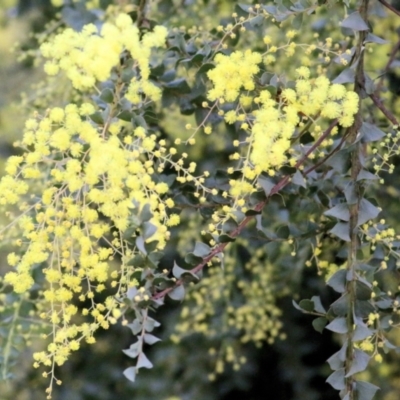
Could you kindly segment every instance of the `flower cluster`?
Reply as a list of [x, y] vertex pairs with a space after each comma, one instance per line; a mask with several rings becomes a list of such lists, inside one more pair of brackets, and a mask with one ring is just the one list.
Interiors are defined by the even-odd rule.
[[[213, 217], [217, 225], [229, 216], [234, 217], [234, 210], [246, 211], [246, 198], [255, 191], [257, 179], [262, 172], [273, 175], [284, 165], [288, 163], [288, 156], [296, 129], [308, 121], [315, 123], [319, 120], [337, 120], [341, 126], [348, 127], [353, 124], [355, 115], [359, 107], [359, 95], [340, 84], [332, 84], [327, 77], [321, 75], [312, 79], [309, 67], [302, 66], [296, 69], [297, 79], [278, 93], [271, 94], [271, 90], [258, 88], [256, 75], [260, 69], [258, 65], [262, 60], [262, 54], [249, 51], [245, 53], [237, 51], [228, 56], [219, 54], [215, 57], [216, 67], [207, 73], [214, 87], [208, 93], [208, 99], [214, 102], [219, 109], [218, 114], [222, 116], [227, 124], [236, 124], [248, 135], [244, 141], [234, 140], [233, 145], [241, 149], [231, 155], [231, 159], [238, 162], [238, 168], [244, 173], [241, 180], [234, 179], [230, 180], [230, 190], [222, 195], [233, 199], [233, 207], [225, 206], [221, 213], [216, 212]], [[321, 134], [321, 125], [316, 125], [313, 133], [315, 138]], [[230, 168], [227, 173], [234, 173], [234, 168]], [[210, 230], [214, 231], [216, 227], [214, 223]], [[226, 107], [222, 105], [226, 102], [231, 103]]]
[[122, 53], [126, 50], [135, 61], [135, 66], [139, 67], [141, 80], [134, 79], [129, 90], [129, 95], [135, 103], [138, 98], [134, 95], [141, 89], [152, 101], [160, 98], [160, 90], [148, 81], [150, 72], [149, 63], [151, 48], [164, 45], [167, 34], [166, 28], [162, 26], [156, 26], [152, 32], [147, 33], [140, 39], [139, 30], [132, 22], [131, 18], [126, 14], [120, 14], [116, 19], [115, 24], [108, 22], [104, 23], [100, 30], [93, 24], [85, 25], [81, 33], [68, 28], [48, 42], [44, 43], [41, 47], [42, 56], [51, 59], [45, 63], [45, 72], [50, 75], [56, 75], [61, 69], [65, 72], [75, 88], [81, 90], [93, 88], [97, 80], [101, 82], [107, 80], [110, 76], [112, 69], [119, 64]]
[[213, 83], [213, 87], [208, 93], [208, 99], [212, 101], [219, 99], [229, 102], [235, 101], [238, 97], [241, 89], [250, 90], [255, 90], [254, 76], [259, 70], [258, 64], [262, 61], [262, 57], [259, 53], [248, 50], [244, 52], [236, 51], [229, 56], [224, 55], [220, 53], [216, 55], [215, 59], [216, 67], [207, 73], [208, 77]]
[[[175, 151], [167, 151], [165, 140], [159, 140], [156, 133], [149, 132], [146, 123], [132, 124], [117, 118], [120, 110], [110, 104], [104, 117], [94, 118], [99, 106], [89, 102], [48, 109], [43, 115], [36, 113], [26, 121], [23, 138], [18, 144], [23, 150], [21, 155], [10, 157], [5, 168], [6, 174], [0, 181], [0, 205], [18, 207], [21, 214], [17, 217], [12, 214], [10, 227], [17, 227], [19, 238], [13, 241], [15, 249], [6, 259], [13, 270], [4, 275], [4, 283], [12, 285], [16, 293], [26, 294], [38, 279], [43, 283], [36, 305], [39, 317], [52, 327], [52, 341], [46, 351], [34, 354], [35, 366], [42, 364], [54, 370], [54, 364], [63, 365], [71, 352], [79, 349], [81, 339], [94, 344], [94, 332], [100, 327], [106, 329], [123, 314], [123, 306], [117, 299], [138, 282], [131, 276], [136, 268], [129, 261], [140, 251], [132, 243], [131, 237], [141, 229], [137, 216], [146, 213], [147, 232], [144, 238], [145, 243], [154, 242], [156, 249], [162, 249], [169, 237], [168, 227], [180, 224], [180, 216], [171, 212], [175, 202], [168, 196], [169, 184], [161, 180], [154, 180], [155, 171], [162, 173], [168, 162], [188, 179], [197, 180], [192, 175], [196, 166], [195, 162], [187, 169], [183, 167], [183, 160], [173, 161]], [[114, 23], [105, 22], [99, 34], [95, 25], [87, 25], [80, 34], [68, 29], [42, 46], [43, 55], [53, 59], [44, 66], [50, 75], [64, 69], [75, 88], [87, 93], [99, 81], [110, 80], [113, 85], [111, 91], [114, 105], [123, 98], [125, 103], [138, 112], [143, 105], [142, 99], [154, 100], [159, 97], [160, 90], [148, 80], [151, 47], [163, 45], [167, 30], [159, 26], [139, 40], [138, 31], [128, 15], [120, 14]], [[133, 57], [132, 71], [135, 75], [130, 82], [119, 78], [123, 67], [119, 58], [127, 52]], [[98, 294], [107, 288], [116, 295], [99, 301]], [[113, 270], [113, 258], [120, 259], [120, 268]], [[14, 239], [12, 230], [8, 230], [7, 236]]]

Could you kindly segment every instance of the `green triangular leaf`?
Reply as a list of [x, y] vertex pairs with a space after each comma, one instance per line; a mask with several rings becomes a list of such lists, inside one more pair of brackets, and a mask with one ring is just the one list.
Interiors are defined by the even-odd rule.
[[132, 382], [134, 382], [136, 377], [136, 367], [129, 367], [123, 371], [124, 376], [129, 380]]
[[147, 255], [147, 250], [146, 252], [144, 238], [142, 236], [138, 236], [135, 242], [137, 247], [142, 254]]
[[124, 354], [131, 358], [135, 358], [138, 356], [140, 349], [140, 342], [138, 341], [130, 346], [129, 349], [122, 350]]
[[356, 341], [364, 340], [365, 339], [373, 334], [373, 330], [372, 332], [364, 323], [360, 322], [358, 322], [356, 326], [355, 330], [353, 334], [353, 340]]
[[321, 300], [319, 296], [314, 296], [310, 299], [314, 302], [314, 310], [317, 312], [322, 313], [326, 313], [326, 311], [322, 304]]
[[345, 377], [349, 377], [357, 373], [365, 370], [367, 366], [370, 359], [370, 356], [366, 353], [358, 349], [355, 349], [352, 363], [351, 367], [349, 371], [345, 376]]
[[367, 24], [363, 19], [358, 11], [352, 13], [341, 23], [341, 27], [351, 29], [355, 31], [364, 31], [369, 30], [369, 28]]
[[347, 242], [350, 242], [349, 229], [349, 224], [348, 222], [344, 223], [342, 222], [338, 222], [329, 232], [333, 234], [343, 240]]
[[376, 126], [372, 124], [365, 122], [363, 122], [361, 127], [360, 130], [362, 137], [362, 142], [372, 142], [381, 140], [382, 138], [386, 136], [386, 134]]
[[298, 169], [293, 176], [292, 175], [291, 181], [293, 184], [304, 187], [305, 188], [307, 187], [305, 178], [304, 177]]
[[337, 390], [341, 390], [345, 388], [346, 387], [345, 382], [345, 372], [344, 368], [341, 368], [331, 374], [327, 379], [326, 382], [330, 384], [333, 388]]
[[273, 187], [275, 186], [275, 183], [271, 180], [265, 177], [261, 176], [258, 178], [258, 182], [261, 187], [264, 191], [267, 197], [268, 196], [269, 196]]
[[342, 203], [335, 206], [329, 210], [325, 212], [324, 211], [324, 215], [333, 217], [339, 219], [343, 221], [349, 221], [350, 217], [349, 208], [347, 204], [343, 203]]
[[349, 83], [353, 83], [355, 78], [355, 71], [352, 69], [348, 68], [344, 70], [331, 82], [337, 84]]
[[337, 333], [343, 334], [348, 332], [348, 330], [346, 318], [341, 317], [337, 317], [339, 318], [336, 318], [326, 326], [326, 329], [330, 330]]
[[361, 170], [357, 177], [357, 181], [362, 180], [376, 180], [380, 178], [376, 175], [368, 171], [363, 169], [364, 170]]
[[196, 242], [195, 247], [194, 251], [193, 249], [193, 254], [197, 257], [203, 258], [210, 254], [211, 249], [207, 244], [200, 242]]
[[344, 360], [342, 360], [341, 353], [341, 351], [337, 351], [339, 352], [334, 353], [327, 361], [331, 369], [335, 371], [340, 369], [344, 367]]
[[359, 207], [358, 219], [357, 224], [358, 226], [363, 224], [368, 221], [375, 218], [379, 215], [380, 211], [379, 209], [370, 202], [364, 198], [362, 198]]
[[151, 237], [156, 233], [157, 229], [157, 227], [153, 224], [149, 222], [144, 222], [143, 225], [143, 236], [145, 240], [149, 239]]
[[356, 381], [356, 391], [358, 396], [358, 400], [372, 400], [375, 394], [380, 388], [368, 382], [360, 381]]
[[153, 365], [149, 360], [146, 355], [143, 352], [139, 354], [138, 361], [136, 367], [137, 369], [142, 368], [150, 369], [153, 368]]
[[170, 292], [168, 294], [170, 298], [177, 301], [182, 301], [184, 298], [185, 294], [185, 290], [183, 286], [184, 285], [180, 285], [178, 286]]
[[333, 288], [336, 292], [341, 293], [345, 292], [346, 286], [346, 275], [347, 273], [345, 269], [341, 269], [337, 271], [328, 279], [327, 284]]
[[156, 336], [149, 334], [146, 333], [144, 336], [144, 342], [150, 345], [154, 345], [153, 344], [158, 342], [162, 340], [156, 337]]

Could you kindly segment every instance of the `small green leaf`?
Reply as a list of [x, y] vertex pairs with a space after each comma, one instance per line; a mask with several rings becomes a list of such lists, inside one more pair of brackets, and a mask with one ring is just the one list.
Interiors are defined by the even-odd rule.
[[114, 99], [114, 94], [112, 90], [108, 88], [107, 88], [103, 90], [100, 96], [100, 99], [106, 103], [112, 103]]
[[369, 32], [367, 35], [366, 39], [365, 39], [364, 43], [371, 43], [384, 44], [389, 43], [388, 41], [377, 36]]
[[304, 299], [300, 301], [299, 305], [301, 309], [306, 311], [310, 312], [314, 311], [314, 302], [310, 300], [306, 299]]
[[143, 236], [138, 236], [135, 242], [137, 247], [142, 254], [147, 255], [147, 252], [145, 248], [145, 244]]
[[307, 187], [306, 182], [306, 181], [304, 178], [304, 177], [298, 169], [293, 176], [292, 175], [291, 181], [293, 184], [304, 187], [305, 188]]
[[134, 335], [136, 335], [142, 330], [143, 326], [141, 322], [137, 319], [134, 319], [132, 323], [127, 325], [131, 330]]
[[183, 286], [184, 285], [180, 285], [178, 286], [170, 292], [168, 294], [170, 298], [177, 301], [182, 301], [184, 298], [185, 294], [185, 290]]
[[235, 6], [236, 11], [242, 12], [240, 11], [242, 11], [246, 13], [247, 14], [249, 14], [252, 7], [251, 5], [243, 4], [240, 3]]
[[274, 16], [277, 15], [278, 11], [277, 7], [273, 5], [263, 5], [262, 8], [269, 14]]
[[129, 367], [123, 371], [124, 376], [129, 380], [132, 382], [135, 382], [136, 374], [136, 367]]
[[102, 114], [99, 112], [95, 112], [95, 113], [90, 115], [89, 118], [94, 122], [99, 125], [103, 125], [104, 124], [104, 120]]
[[302, 13], [300, 13], [296, 15], [292, 21], [292, 25], [293, 29], [298, 30], [300, 30], [301, 27], [303, 22], [303, 18], [304, 14]]
[[360, 381], [356, 381], [356, 391], [358, 400], [372, 400], [377, 391], [381, 389], [380, 388], [368, 382]]
[[190, 272], [189, 271], [182, 268], [175, 263], [177, 262], [174, 262], [174, 266], [173, 267], [172, 272], [175, 278], [179, 279], [180, 278], [182, 274], [186, 273]]
[[236, 239], [237, 238], [231, 237], [230, 236], [226, 234], [223, 234], [218, 237], [218, 241], [219, 243], [234, 242]]
[[181, 78], [169, 82], [164, 86], [168, 89], [178, 93], [179, 94], [189, 94], [191, 91], [190, 87], [185, 79]]
[[210, 254], [211, 249], [207, 244], [200, 242], [196, 242], [195, 247], [193, 251], [193, 254], [197, 257], [203, 258]]
[[355, 72], [353, 69], [347, 68], [341, 72], [332, 82], [332, 83], [339, 84], [349, 83], [353, 83], [355, 79]]
[[253, 18], [250, 19], [249, 23], [252, 28], [257, 28], [262, 26], [264, 22], [265, 18], [263, 15], [258, 15]]
[[144, 327], [147, 333], [148, 332], [152, 332], [154, 328], [159, 327], [160, 325], [160, 323], [152, 318], [148, 317], [147, 317], [144, 323]]
[[349, 221], [350, 217], [349, 209], [348, 205], [344, 203], [340, 203], [335, 206], [329, 210], [325, 212], [324, 211], [324, 215], [332, 217], [339, 219], [343, 221]]
[[365, 339], [373, 334], [373, 330], [372, 332], [360, 319], [357, 324], [353, 334], [353, 340], [356, 341], [364, 340]]
[[196, 74], [197, 77], [199, 77], [203, 74], [205, 74], [210, 70], [216, 67], [215, 66], [215, 65], [211, 63], [205, 63], [199, 68]]
[[370, 301], [360, 300], [356, 300], [355, 305], [355, 313], [357, 317], [362, 318], [367, 318], [371, 312], [375, 312], [376, 311], [374, 306], [372, 305], [371, 305]]
[[258, 182], [261, 187], [264, 191], [267, 197], [268, 196], [269, 196], [273, 187], [275, 186], [275, 183], [271, 180], [268, 178], [261, 176], [258, 178]]
[[346, 387], [345, 382], [345, 368], [341, 368], [334, 372], [327, 378], [326, 382], [330, 384], [334, 389], [338, 390], [342, 390]]
[[144, 336], [144, 342], [150, 345], [152, 345], [162, 340], [153, 335], [149, 334], [146, 333]]
[[344, 194], [348, 205], [350, 205], [357, 204], [359, 201], [358, 194], [356, 188], [356, 186], [353, 181], [350, 181], [346, 186], [344, 190]]
[[129, 226], [123, 234], [123, 239], [126, 240], [130, 239], [130, 238], [134, 237], [137, 229], [137, 227], [133, 226]]
[[326, 313], [326, 311], [322, 304], [321, 300], [319, 296], [314, 296], [310, 299], [314, 302], [314, 310], [317, 312], [322, 313]]
[[134, 115], [132, 123], [133, 121], [134, 126], [138, 126], [142, 127], [146, 130], [148, 130], [148, 126], [145, 119], [142, 115]]
[[341, 356], [341, 351], [337, 351], [339, 352], [334, 353], [327, 361], [331, 369], [334, 371], [338, 370], [344, 367], [344, 361]]
[[348, 332], [348, 330], [346, 318], [341, 317], [337, 317], [339, 318], [336, 318], [326, 326], [326, 329], [330, 330], [337, 333], [343, 334]]
[[349, 377], [357, 373], [365, 370], [369, 362], [370, 358], [370, 356], [366, 353], [358, 349], [356, 349], [355, 348], [353, 357], [352, 364], [349, 371], [345, 376], [345, 377]]
[[379, 209], [370, 202], [364, 198], [360, 201], [359, 209], [357, 225], [359, 226], [370, 220], [375, 218], [379, 215], [380, 211]]
[[146, 240], [153, 236], [157, 231], [157, 227], [153, 224], [149, 222], [144, 222], [143, 225], [143, 231], [142, 229], [144, 239]]
[[334, 302], [332, 303], [330, 308], [336, 316], [338, 316], [343, 317], [347, 315], [348, 309], [348, 297], [346, 293], [344, 293], [341, 297]]
[[328, 321], [325, 317], [318, 317], [312, 321], [312, 324], [314, 328], [317, 332], [322, 333]]
[[131, 122], [132, 119], [134, 115], [133, 113], [127, 110], [123, 110], [122, 112], [117, 115], [117, 118], [127, 122]]
[[347, 273], [345, 269], [341, 269], [337, 271], [329, 278], [328, 282], [327, 280], [327, 285], [331, 286], [336, 292], [341, 293], [345, 292], [346, 286], [346, 273]]
[[366, 143], [371, 142], [380, 141], [384, 136], [385, 138], [386, 134], [376, 126], [372, 124], [365, 122], [363, 122], [361, 127], [360, 130], [362, 137], [362, 142]]
[[131, 358], [135, 358], [138, 356], [140, 349], [140, 343], [142, 342], [137, 341], [136, 343], [132, 344], [129, 348], [129, 349], [122, 350], [124, 354]]
[[149, 360], [146, 355], [143, 352], [139, 354], [138, 361], [136, 367], [137, 369], [142, 368], [150, 369], [153, 368], [153, 365]]
[[366, 170], [362, 169], [359, 173], [357, 177], [357, 181], [362, 180], [376, 180], [380, 178], [376, 175]]
[[341, 23], [341, 27], [351, 29], [355, 31], [364, 31], [369, 30], [369, 28], [367, 24], [363, 19], [358, 11], [352, 13]]
[[359, 300], [369, 300], [371, 297], [372, 289], [363, 283], [357, 280], [356, 283], [356, 298]]
[[329, 232], [333, 234], [343, 240], [343, 241], [350, 242], [351, 238], [350, 240], [349, 231], [350, 227], [348, 222], [344, 223], [342, 222], [338, 222]]
[[343, 174], [343, 173], [347, 172], [351, 164], [350, 155], [350, 154], [347, 148], [343, 148], [345, 149], [341, 150], [328, 159], [326, 163], [330, 166], [336, 171]]

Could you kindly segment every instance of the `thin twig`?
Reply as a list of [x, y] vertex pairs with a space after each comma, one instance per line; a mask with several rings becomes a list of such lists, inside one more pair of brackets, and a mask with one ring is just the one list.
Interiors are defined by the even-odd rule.
[[385, 107], [381, 98], [374, 93], [370, 95], [370, 97], [374, 103], [381, 111], [386, 117], [389, 120], [394, 124], [392, 125], [397, 125], [399, 124], [397, 120], [393, 114]]
[[389, 71], [390, 67], [394, 60], [398, 51], [399, 51], [400, 47], [400, 37], [399, 39], [394, 47], [393, 47], [389, 57], [388, 61], [385, 66], [379, 79], [375, 92], [377, 94], [381, 91], [383, 84], [384, 78], [388, 71]]
[[397, 15], [400, 16], [400, 11], [399, 11], [395, 8], [389, 3], [385, 0], [378, 0], [380, 3], [386, 7], [391, 11]]
[[[299, 161], [293, 166], [297, 169], [305, 163], [309, 156], [330, 134], [334, 127], [338, 124], [338, 120], [335, 119], [317, 141], [307, 151]], [[204, 268], [217, 254], [222, 253], [225, 248], [228, 244], [228, 242], [222, 243], [212, 249], [210, 253], [196, 266], [188, 272], [195, 274]], [[291, 176], [289, 174], [283, 178], [273, 187], [265, 200], [257, 204], [254, 208], [255, 211], [261, 211], [267, 203], [270, 198], [284, 188], [290, 181]], [[233, 238], [237, 237], [254, 217], [255, 216], [248, 216], [228, 235]], [[165, 297], [165, 295], [172, 291], [177, 287], [183, 284], [183, 279], [178, 279], [173, 286], [165, 289], [160, 292], [156, 293], [151, 298], [155, 300]], [[307, 176], [307, 173], [303, 174]]]

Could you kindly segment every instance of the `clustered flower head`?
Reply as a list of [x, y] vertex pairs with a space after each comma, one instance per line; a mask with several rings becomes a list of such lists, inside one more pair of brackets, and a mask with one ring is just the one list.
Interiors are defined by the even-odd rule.
[[310, 79], [310, 70], [306, 67], [302, 67], [297, 70], [298, 74], [294, 89], [287, 88], [282, 91], [283, 102], [277, 102], [267, 90], [262, 91], [256, 101], [260, 105], [259, 109], [253, 112], [255, 118], [251, 132], [253, 139], [252, 150], [250, 159], [258, 173], [278, 168], [287, 161], [287, 152], [290, 147], [290, 141], [300, 121], [300, 115], [317, 118], [319, 116], [331, 120], [336, 119], [344, 128], [352, 125], [354, 121], [354, 115], [358, 111], [359, 99], [355, 91], [348, 91], [343, 85], [330, 83], [329, 79], [324, 76], [320, 76], [315, 79]]
[[[242, 154], [238, 151], [231, 155], [231, 160], [237, 160], [243, 175], [242, 180], [231, 180], [229, 194], [233, 199], [234, 207], [225, 206], [222, 214], [214, 213], [213, 218], [217, 225], [229, 216], [233, 216], [232, 211], [238, 209], [245, 213], [245, 200], [255, 189], [257, 177], [262, 173], [275, 174], [278, 169], [288, 162], [288, 152], [291, 147], [291, 140], [297, 128], [307, 120], [315, 122], [320, 119], [331, 120], [337, 119], [339, 124], [346, 128], [352, 125], [359, 106], [359, 95], [340, 84], [332, 84], [324, 74], [312, 79], [309, 67], [302, 66], [296, 70], [297, 78], [291, 87], [284, 88], [279, 95], [272, 95], [269, 90], [256, 88], [257, 74], [260, 70], [259, 64], [263, 62], [263, 54], [249, 51], [244, 52], [236, 51], [229, 55], [218, 54], [215, 58], [215, 68], [206, 73], [212, 82], [212, 87], [208, 92], [208, 100], [215, 101], [219, 109], [218, 114], [223, 117], [227, 124], [239, 123], [240, 128], [248, 134], [247, 139], [240, 144], [234, 141], [234, 146], [242, 147]], [[229, 102], [227, 111], [219, 106]], [[319, 125], [314, 129], [317, 134], [322, 131]], [[215, 230], [217, 226], [213, 223], [211, 231]], [[228, 172], [234, 172], [232, 167]]]
[[80, 33], [69, 28], [41, 46], [42, 55], [50, 60], [46, 62], [44, 69], [48, 75], [57, 75], [60, 70], [64, 71], [76, 89], [83, 90], [92, 88], [97, 81], [105, 81], [110, 77], [111, 71], [120, 61], [122, 52], [127, 50], [140, 70], [141, 79], [132, 81], [128, 97], [132, 97], [135, 103], [137, 99], [135, 95], [140, 89], [153, 100], [159, 99], [161, 93], [159, 89], [148, 81], [150, 72], [149, 63], [151, 48], [164, 45], [168, 30], [162, 26], [156, 26], [152, 32], [148, 32], [140, 39], [139, 30], [132, 22], [131, 18], [126, 14], [121, 14], [116, 18], [115, 23], [105, 22], [100, 29], [93, 24], [86, 25]]
[[236, 100], [239, 95], [242, 88], [246, 90], [254, 90], [255, 84], [253, 77], [259, 70], [258, 64], [262, 61], [262, 57], [259, 53], [248, 50], [244, 52], [236, 51], [229, 56], [224, 55], [220, 53], [216, 55], [215, 59], [216, 67], [207, 73], [208, 77], [213, 83], [213, 87], [208, 93], [208, 99], [212, 101], [222, 99], [228, 102], [232, 102]]
[[[121, 305], [114, 296], [98, 302], [96, 295], [111, 285], [118, 297], [138, 282], [131, 277], [136, 267], [128, 263], [139, 250], [129, 243], [124, 234], [131, 223], [133, 215], [138, 215], [146, 206], [152, 215], [148, 221], [152, 225], [153, 233], [146, 238], [146, 242], [155, 242], [158, 249], [162, 249], [169, 237], [168, 227], [180, 224], [179, 216], [170, 212], [175, 202], [166, 195], [170, 188], [167, 183], [153, 180], [155, 170], [161, 173], [168, 162], [172, 162], [173, 155], [167, 152], [165, 140], [160, 140], [143, 125], [132, 126], [116, 118], [116, 113], [111, 110], [103, 123], [95, 122], [91, 117], [97, 109], [91, 102], [48, 109], [42, 116], [37, 113], [26, 121], [23, 137], [19, 145], [24, 151], [22, 155], [10, 157], [6, 165], [6, 174], [0, 181], [0, 205], [19, 207], [20, 217], [11, 216], [14, 226], [18, 227], [19, 238], [13, 242], [16, 248], [7, 258], [12, 270], [5, 275], [4, 283], [12, 285], [16, 293], [23, 294], [29, 291], [34, 283], [35, 270], [41, 267], [45, 284], [36, 305], [41, 319], [53, 325], [52, 340], [46, 351], [34, 354], [35, 365], [62, 365], [70, 353], [78, 349], [82, 339], [94, 344], [93, 333], [100, 327], [106, 329], [121, 316]], [[112, 96], [119, 99], [125, 97], [132, 107], [138, 110], [141, 97], [156, 100], [159, 90], [149, 80], [150, 48], [163, 45], [167, 29], [158, 26], [139, 41], [138, 32], [128, 15], [120, 14], [114, 23], [106, 22], [99, 33], [95, 25], [87, 25], [80, 34], [68, 29], [42, 46], [43, 55], [53, 59], [44, 68], [52, 74], [63, 68], [77, 90], [88, 91], [96, 82], [110, 79], [113, 71], [120, 69], [121, 52], [129, 51], [134, 60], [133, 68], [141, 70], [131, 83], [116, 85]], [[187, 170], [179, 160], [179, 167], [189, 179], [196, 166], [194, 162]], [[111, 265], [114, 257], [121, 258], [121, 267], [113, 271]], [[90, 306], [77, 307], [77, 301]]]

